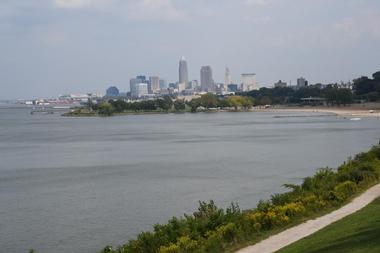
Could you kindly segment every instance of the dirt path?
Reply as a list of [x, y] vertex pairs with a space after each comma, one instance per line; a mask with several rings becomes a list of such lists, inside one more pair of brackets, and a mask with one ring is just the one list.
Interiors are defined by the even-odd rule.
[[378, 184], [369, 189], [361, 195], [352, 200], [350, 203], [333, 212], [318, 218], [314, 220], [310, 220], [306, 222], [284, 231], [276, 235], [270, 237], [256, 244], [242, 249], [235, 253], [272, 253], [303, 238], [312, 234], [336, 221], [337, 221], [361, 209], [370, 203], [375, 199], [380, 196], [380, 184]]

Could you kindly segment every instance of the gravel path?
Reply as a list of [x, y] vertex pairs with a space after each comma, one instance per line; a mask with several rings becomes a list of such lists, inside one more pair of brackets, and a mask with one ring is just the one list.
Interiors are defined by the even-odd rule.
[[354, 199], [348, 204], [328, 214], [318, 218], [314, 220], [310, 220], [306, 222], [286, 230], [276, 235], [270, 237], [256, 244], [242, 249], [235, 253], [272, 253], [303, 238], [312, 234], [336, 221], [337, 221], [361, 209], [370, 203], [376, 198], [380, 197], [380, 184], [379, 184], [372, 187], [362, 194]]

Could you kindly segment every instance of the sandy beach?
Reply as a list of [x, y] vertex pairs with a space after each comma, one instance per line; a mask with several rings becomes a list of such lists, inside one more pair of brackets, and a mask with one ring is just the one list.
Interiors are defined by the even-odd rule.
[[380, 103], [369, 103], [367, 104], [357, 104], [353, 105], [336, 107], [320, 106], [315, 106], [293, 107], [272, 107], [264, 109], [260, 108], [253, 110], [255, 111], [259, 111], [282, 112], [307, 112], [323, 114], [334, 114], [341, 117], [352, 118], [363, 118], [367, 117], [380, 118]]

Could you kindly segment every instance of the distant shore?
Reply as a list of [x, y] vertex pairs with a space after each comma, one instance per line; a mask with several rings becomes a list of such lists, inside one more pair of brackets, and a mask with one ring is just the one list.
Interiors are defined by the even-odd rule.
[[[380, 103], [366, 103], [364, 104], [354, 104], [343, 106], [297, 106], [275, 105], [265, 108], [260, 106], [245, 110], [241, 109], [235, 110], [232, 108], [227, 108], [223, 109], [219, 108], [211, 108], [206, 110], [198, 111], [196, 112], [276, 112], [287, 112], [292, 113], [297, 112], [328, 114], [333, 114], [340, 117], [348, 117], [355, 118], [353, 117], [374, 118], [380, 118]], [[169, 111], [128, 111], [117, 113], [113, 113], [112, 116], [121, 116], [135, 115], [156, 114], [181, 113], [190, 113], [190, 110], [178, 111], [171, 110]], [[63, 114], [61, 116], [72, 117], [100, 117], [104, 116], [95, 111], [89, 110], [85, 108], [79, 108]]]
[[367, 104], [356, 104], [344, 106], [337, 106], [333, 107], [323, 106], [316, 106], [294, 107], [273, 107], [265, 109], [256, 109], [253, 111], [288, 112], [299, 112], [322, 113], [329, 113], [334, 114], [341, 117], [367, 117], [380, 118], [380, 103], [369, 103]]

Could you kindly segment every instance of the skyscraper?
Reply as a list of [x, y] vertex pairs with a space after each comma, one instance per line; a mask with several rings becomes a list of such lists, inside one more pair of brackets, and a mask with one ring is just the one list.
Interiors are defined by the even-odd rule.
[[161, 89], [167, 89], [168, 88], [168, 84], [166, 80], [165, 79], [161, 79], [159, 80], [160, 88]]
[[150, 76], [149, 78], [149, 82], [151, 87], [152, 93], [158, 93], [160, 89], [160, 80], [158, 76]]
[[184, 83], [186, 87], [188, 84], [188, 71], [186, 59], [182, 56], [180, 59], [179, 64], [179, 84]]
[[241, 75], [242, 77], [242, 85], [241, 90], [245, 92], [246, 91], [257, 90], [258, 88], [256, 82], [256, 74], [252, 73], [245, 73]]
[[228, 91], [228, 85], [232, 84], [231, 83], [231, 78], [230, 71], [228, 67], [226, 67], [225, 72], [225, 80], [224, 84], [223, 91]]
[[136, 98], [138, 93], [137, 88], [137, 84], [141, 83], [143, 81], [139, 78], [133, 78], [131, 79], [130, 80], [130, 93], [132, 98]]
[[[140, 75], [135, 78], [130, 79], [130, 91], [131, 97], [136, 98], [138, 93], [138, 88], [137, 84], [141, 83], [145, 83], [148, 84], [148, 81], [147, 81], [145, 76], [144, 75]], [[149, 90], [149, 87], [148, 88]]]
[[214, 91], [214, 81], [212, 75], [212, 68], [209, 66], [202, 66], [200, 71], [201, 81], [201, 90], [209, 92]]
[[297, 88], [300, 88], [308, 86], [308, 82], [305, 78], [301, 77], [297, 79]]

